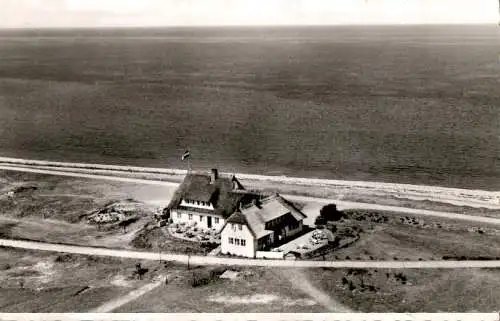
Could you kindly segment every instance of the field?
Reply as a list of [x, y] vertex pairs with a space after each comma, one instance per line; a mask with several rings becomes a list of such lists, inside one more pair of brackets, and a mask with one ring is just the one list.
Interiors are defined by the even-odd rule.
[[[359, 270], [355, 269], [310, 269], [307, 273], [314, 275], [311, 280], [317, 287], [343, 304], [357, 311], [370, 312], [489, 312], [496, 311], [500, 302], [498, 286], [500, 282], [500, 269], [458, 269], [454, 270], [438, 269], [425, 270], [421, 269], [390, 270], [378, 269]], [[326, 254], [324, 258], [328, 260], [441, 260], [452, 259], [465, 260], [469, 259], [482, 260], [500, 259], [500, 231], [489, 227], [453, 221], [417, 218], [401, 215], [387, 215], [362, 211], [347, 211], [348, 216], [357, 218], [337, 223], [339, 231], [346, 227], [353, 228], [361, 235], [359, 241], [348, 247]], [[382, 219], [383, 223], [373, 223]], [[315, 259], [324, 259], [321, 255]]]
[[124, 260], [107, 258], [85, 257], [81, 256], [8, 249], [2, 248], [0, 254], [2, 263], [0, 267], [0, 309], [4, 312], [86, 312], [106, 301], [125, 294], [141, 284], [132, 278], [135, 262], [131, 260]]
[[[500, 281], [500, 274], [494, 269], [426, 270], [280, 269], [231, 267], [188, 267], [178, 264], [128, 260], [16, 250], [1, 248], [0, 253], [0, 309], [5, 312], [86, 312], [101, 308], [119, 312], [320, 312], [343, 311], [380, 312], [494, 311], [500, 302], [497, 286]], [[151, 217], [155, 210], [168, 201], [172, 188], [11, 172], [3, 172], [1, 177], [0, 198], [2, 213], [0, 220], [0, 237], [19, 238], [75, 244], [201, 254], [208, 251], [195, 243], [174, 239], [152, 223]], [[335, 224], [337, 235], [357, 235], [359, 240], [344, 248], [313, 255], [312, 260], [419, 260], [474, 259], [487, 260], [500, 258], [500, 229], [480, 224], [390, 213], [355, 210], [345, 210], [346, 218]], [[86, 216], [114, 202], [139, 204], [140, 219], [124, 230], [115, 226], [99, 227], [87, 223]], [[220, 279], [220, 274], [228, 269], [239, 271], [240, 275], [235, 280]], [[140, 281], [133, 273], [138, 262], [148, 271]], [[304, 204], [307, 215], [316, 215], [321, 206]], [[136, 290], [145, 292], [138, 298], [131, 296]], [[160, 282], [166, 275], [170, 279], [167, 286]], [[122, 298], [130, 298], [126, 302], [117, 304]]]
[[[321, 312], [326, 308], [318, 303], [306, 293], [299, 291], [288, 291], [293, 283], [280, 271], [262, 268], [214, 267], [191, 267], [189, 271], [185, 266], [172, 263], [144, 262], [125, 259], [115, 259], [67, 254], [41, 253], [1, 248], [0, 253], [3, 262], [0, 268], [0, 309], [4, 312], [88, 312], [124, 296], [144, 286], [163, 279], [168, 276], [168, 285], [161, 284], [137, 299], [118, 308], [113, 312], [237, 312], [241, 311], [264, 312]], [[225, 280], [217, 277], [227, 269], [240, 271], [240, 276], [234, 280]], [[139, 280], [134, 274], [135, 266], [138, 262], [147, 270], [143, 278]], [[197, 280], [200, 284], [195, 284], [193, 280]]]
[[[174, 238], [153, 223], [153, 214], [167, 204], [173, 189], [124, 183], [61, 177], [13, 172], [2, 172], [0, 179], [0, 205], [2, 209], [0, 217], [0, 237], [35, 240], [48, 242], [100, 246], [113, 248], [160, 249], [166, 252], [176, 252], [205, 253], [211, 249], [202, 247], [197, 243], [185, 241]], [[113, 203], [137, 205], [138, 220], [132, 223], [124, 229], [116, 224], [111, 224], [100, 226], [87, 223], [86, 216]], [[23, 186], [25, 190], [9, 197], [9, 191]]]

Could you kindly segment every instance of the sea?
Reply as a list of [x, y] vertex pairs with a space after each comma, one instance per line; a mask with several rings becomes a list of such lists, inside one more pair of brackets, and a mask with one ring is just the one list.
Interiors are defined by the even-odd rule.
[[84, 29], [0, 29], [0, 156], [49, 160], [176, 168], [185, 168], [189, 165], [180, 158], [186, 150], [190, 151], [190, 167], [200, 170], [214, 168], [227, 172], [432, 185], [490, 190], [500, 190], [500, 27], [493, 25], [440, 25], [408, 26], [235, 27]]

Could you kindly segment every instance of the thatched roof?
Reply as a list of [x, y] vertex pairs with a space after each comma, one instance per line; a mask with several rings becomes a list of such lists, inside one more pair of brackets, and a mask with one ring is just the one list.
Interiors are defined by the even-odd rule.
[[214, 206], [215, 212], [208, 210], [200, 209], [196, 209], [196, 211], [214, 214], [227, 218], [237, 210], [240, 204], [246, 204], [251, 203], [254, 198], [259, 196], [245, 191], [241, 183], [233, 176], [218, 176], [212, 184], [210, 174], [188, 174], [175, 193], [168, 207], [170, 209], [187, 209], [180, 205], [182, 200], [200, 201], [209, 202]]

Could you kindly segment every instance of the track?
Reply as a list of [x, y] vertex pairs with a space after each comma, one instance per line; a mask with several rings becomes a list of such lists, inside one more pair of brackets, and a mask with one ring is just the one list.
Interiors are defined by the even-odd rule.
[[[355, 194], [391, 195], [395, 197], [416, 200], [425, 200], [448, 203], [458, 206], [483, 207], [493, 209], [500, 209], [500, 191], [475, 190], [435, 186], [418, 185], [364, 181], [353, 181], [326, 179], [306, 178], [279, 176], [271, 176], [237, 173], [239, 179], [260, 182], [268, 182], [274, 184], [289, 184], [323, 188], [324, 187]], [[100, 174], [107, 175], [107, 173], [136, 175], [141, 174], [167, 175], [179, 179], [186, 174], [185, 170], [161, 168], [110, 165], [100, 164], [78, 163], [58, 162], [27, 159], [0, 157], [0, 165], [11, 166], [23, 166], [41, 169], [63, 170], [85, 172], [91, 174]]]
[[4, 247], [67, 253], [89, 255], [115, 257], [135, 259], [152, 260], [174, 261], [186, 264], [197, 265], [219, 265], [242, 266], [278, 267], [299, 268], [368, 268], [391, 269], [406, 269], [410, 268], [425, 269], [445, 269], [468, 268], [500, 268], [500, 260], [484, 261], [408, 261], [404, 262], [400, 261], [325, 261], [279, 260], [248, 259], [225, 258], [205, 256], [193, 256], [153, 252], [145, 252], [81, 246], [67, 245], [16, 240], [0, 239], [0, 246]]
[[[402, 207], [382, 205], [369, 203], [353, 202], [331, 199], [283, 194], [284, 197], [292, 201], [311, 202], [326, 204], [331, 203], [336, 203], [339, 209], [359, 209], [374, 210], [415, 215], [431, 216], [457, 220], [461, 220], [496, 225], [500, 225], [500, 219], [495, 218], [461, 214], [446, 212], [442, 212]], [[52, 170], [35, 168], [18, 166], [0, 166], [0, 170], [28, 172], [33, 173], [93, 179], [98, 179], [138, 184], [144, 184], [169, 187], [174, 188], [180, 184], [173, 182], [125, 177], [109, 175], [100, 175], [76, 172]]]

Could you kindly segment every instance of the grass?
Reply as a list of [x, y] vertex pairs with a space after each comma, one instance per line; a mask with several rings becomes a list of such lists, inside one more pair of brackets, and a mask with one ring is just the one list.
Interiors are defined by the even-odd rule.
[[358, 274], [349, 269], [330, 270], [326, 269], [317, 269], [308, 271], [314, 275], [313, 282], [319, 287], [344, 304], [360, 312], [395, 312], [399, 313], [408, 312], [491, 312], [496, 310], [500, 301], [500, 291], [497, 286], [500, 276], [497, 271], [487, 271], [480, 269], [432, 270], [409, 269], [405, 270], [364, 270]]
[[[472, 311], [487, 312], [495, 311], [500, 301], [497, 297], [500, 293], [496, 286], [500, 280], [500, 275], [496, 269], [458, 269], [454, 270], [424, 269], [389, 270], [377, 269], [360, 270], [348, 269], [325, 269], [308, 269], [313, 283], [335, 299], [357, 311], [364, 312], [468, 312]], [[500, 236], [495, 229], [477, 225], [473, 230], [469, 223], [431, 218], [422, 218], [365, 211], [345, 211], [350, 219], [339, 222], [336, 228], [357, 227], [362, 230], [360, 240], [345, 248], [330, 252], [324, 256], [329, 260], [438, 260], [451, 258], [466, 259], [496, 259], [500, 257]]]
[[[3, 262], [8, 262], [9, 266], [0, 271], [0, 309], [4, 312], [86, 312], [98, 306], [107, 301], [123, 295], [147, 282], [158, 273], [159, 267], [150, 266], [149, 273], [143, 282], [132, 278], [134, 268], [138, 261], [134, 260], [66, 254], [59, 254], [9, 249], [0, 249], [0, 257]], [[113, 281], [118, 277], [124, 279], [124, 285]], [[143, 265], [152, 264], [142, 262]]]
[[[0, 249], [0, 279], [0, 310], [7, 312], [85, 312], [107, 301], [121, 296], [151, 281], [155, 276], [167, 274], [172, 278], [168, 285], [157, 288], [139, 299], [121, 307], [115, 312], [326, 312], [325, 306], [306, 303], [313, 298], [299, 291], [289, 291], [294, 281], [284, 275], [285, 271], [261, 268], [238, 268], [249, 275], [233, 281], [217, 278], [222, 271], [220, 267], [193, 267], [188, 272], [185, 265], [168, 263], [166, 268], [157, 262], [140, 262], [148, 271], [142, 280], [133, 279], [136, 261], [111, 258]], [[114, 247], [132, 247], [154, 251], [203, 254], [210, 250], [197, 243], [174, 238], [144, 217], [127, 227], [127, 233], [123, 234], [120, 227], [98, 229], [79, 220], [87, 213], [116, 201], [131, 199], [143, 200], [147, 191], [135, 185], [9, 172], [1, 177], [4, 186], [37, 185], [37, 190], [27, 190], [13, 202], [4, 198], [0, 199], [6, 209], [0, 220], [0, 235], [53, 242], [72, 243]], [[479, 295], [486, 292], [498, 297], [494, 284], [499, 282], [498, 270], [368, 270], [363, 273], [346, 270], [309, 269], [310, 282], [328, 294], [335, 300], [358, 311], [371, 312], [471, 311], [477, 305], [477, 310], [486, 312], [494, 310], [498, 300]], [[494, 258], [500, 257], [500, 236], [496, 228], [475, 223], [370, 211], [345, 211], [348, 218], [336, 223], [338, 231], [356, 230], [359, 240], [347, 247], [326, 253], [326, 260], [438, 260], [451, 257], [470, 259], [481, 257]], [[39, 209], [52, 208], [45, 219], [40, 218]]]
[[[185, 271], [183, 278], [156, 289], [135, 302], [130, 303], [115, 311], [119, 313], [136, 312], [167, 312], [171, 313], [190, 312], [220, 313], [255, 312], [266, 312], [270, 313], [287, 312], [321, 312], [325, 309], [318, 305], [307, 305], [302, 302], [312, 299], [299, 291], [290, 291], [290, 282], [277, 270], [262, 268], [237, 268], [247, 275], [235, 280], [215, 279], [206, 284], [200, 284], [193, 287], [190, 281], [193, 274], [209, 276], [213, 268], [201, 267], [190, 271]], [[266, 297], [276, 297], [276, 301], [259, 303], [251, 302], [244, 303], [245, 300], [252, 300], [251, 295]], [[243, 302], [237, 303], [225, 302], [217, 300], [219, 298], [238, 299]], [[220, 270], [216, 268], [216, 274], [225, 269], [233, 269], [229, 267]], [[286, 304], [291, 301], [297, 303], [293, 305]]]

